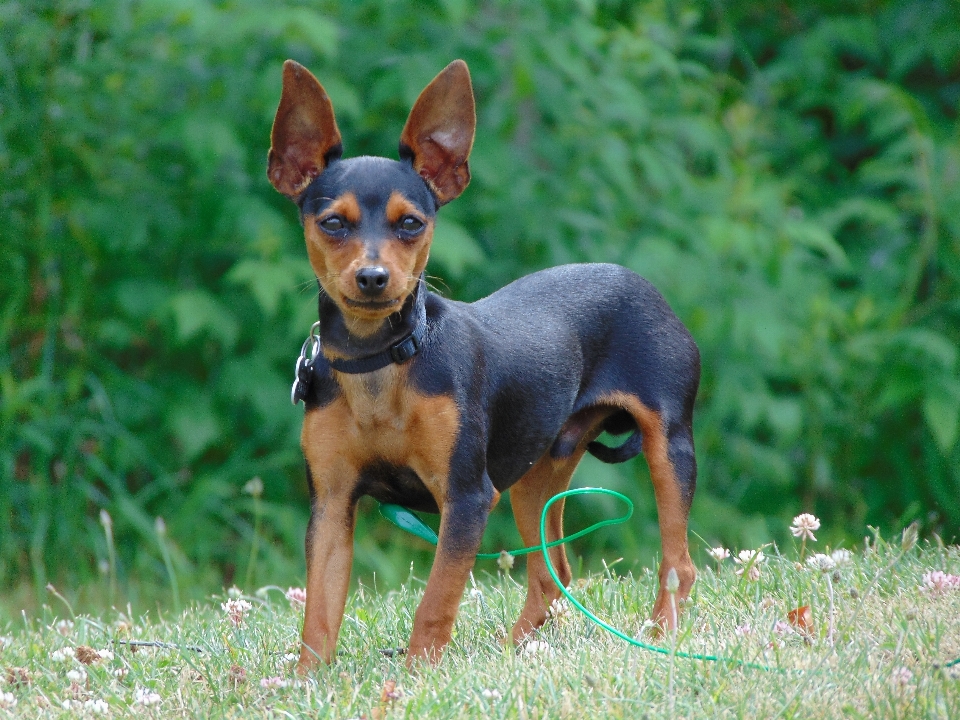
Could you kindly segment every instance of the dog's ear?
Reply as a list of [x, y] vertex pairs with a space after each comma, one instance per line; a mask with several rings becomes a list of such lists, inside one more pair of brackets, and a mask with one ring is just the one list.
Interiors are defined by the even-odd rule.
[[331, 102], [323, 87], [307, 69], [293, 60], [287, 60], [283, 66], [282, 94], [271, 132], [271, 146], [268, 156], [268, 179], [279, 192], [295, 200], [329, 163], [338, 159], [342, 153], [341, 136], [337, 127]]
[[414, 168], [433, 190], [442, 205], [459, 196], [470, 182], [470, 175], [467, 161], [473, 144], [476, 122], [474, 98], [469, 72], [465, 61], [455, 60], [446, 67], [421, 93], [410, 113], [400, 139], [400, 157], [411, 160]]

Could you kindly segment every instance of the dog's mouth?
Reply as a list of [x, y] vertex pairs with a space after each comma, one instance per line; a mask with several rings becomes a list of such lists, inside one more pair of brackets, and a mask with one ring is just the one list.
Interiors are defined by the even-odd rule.
[[357, 300], [344, 296], [344, 303], [350, 307], [367, 310], [379, 311], [398, 307], [401, 299], [397, 298], [388, 300]]

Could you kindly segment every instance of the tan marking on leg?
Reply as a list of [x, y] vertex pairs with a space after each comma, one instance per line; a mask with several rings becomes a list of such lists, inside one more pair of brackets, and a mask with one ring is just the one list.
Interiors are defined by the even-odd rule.
[[433, 565], [424, 595], [416, 611], [413, 630], [408, 644], [407, 667], [413, 667], [420, 661], [426, 661], [432, 664], [438, 663], [452, 636], [452, 630], [467, 581], [475, 561], [475, 556], [454, 557], [439, 550]]
[[334, 659], [348, 588], [353, 554], [354, 510], [353, 490], [357, 481], [358, 467], [349, 452], [351, 448], [344, 438], [348, 413], [344, 402], [335, 402], [331, 406], [307, 412], [301, 436], [302, 449], [310, 469], [315, 501], [311, 513], [310, 535], [307, 540], [307, 597], [298, 670], [305, 673], [320, 660], [330, 663]]
[[335, 658], [337, 640], [343, 617], [353, 557], [354, 505], [351, 498], [338, 498], [338, 501], [328, 503], [318, 511], [319, 519], [313, 524], [307, 559], [307, 596], [298, 669], [302, 672], [310, 669], [320, 660], [330, 664]]
[[[526, 547], [540, 543], [540, 521], [543, 509], [550, 497], [567, 489], [573, 473], [583, 454], [587, 439], [586, 437], [571, 457], [555, 461], [547, 453], [510, 489], [511, 503], [519, 532]], [[527, 554], [528, 593], [524, 607], [512, 630], [511, 638], [517, 644], [546, 621], [548, 608], [561, 594], [547, 568], [541, 552]], [[547, 541], [551, 542], [563, 536], [563, 520], [564, 500], [552, 505], [548, 513], [546, 527]], [[565, 586], [569, 585], [572, 576], [564, 545], [549, 549], [551, 561], [560, 579]]]
[[677, 598], [678, 604], [686, 599], [695, 580], [696, 571], [689, 554], [687, 537], [689, 508], [684, 501], [676, 474], [668, 453], [668, 439], [659, 413], [648, 407], [633, 395], [618, 392], [603, 396], [599, 402], [621, 407], [630, 413], [643, 433], [643, 452], [649, 467], [654, 489], [658, 512], [663, 556], [659, 572], [660, 587], [652, 615], [655, 621], [669, 628], [673, 628], [673, 616], [670, 606], [670, 597], [665, 588], [667, 575], [672, 567], [677, 570], [680, 582]]
[[414, 625], [408, 648], [407, 666], [412, 667], [421, 661], [437, 663], [451, 638], [452, 630], [463, 594], [478, 551], [490, 504], [482, 494], [449, 498], [442, 511], [437, 552], [424, 594], [415, 614]]

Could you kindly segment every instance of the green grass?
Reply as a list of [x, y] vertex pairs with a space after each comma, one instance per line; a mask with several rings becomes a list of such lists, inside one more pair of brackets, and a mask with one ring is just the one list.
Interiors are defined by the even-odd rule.
[[[938, 667], [960, 656], [960, 587], [938, 593], [923, 589], [923, 574], [935, 569], [960, 574], [960, 548], [931, 545], [908, 549], [878, 541], [827, 576], [769, 548], [757, 583], [738, 577], [730, 560], [716, 569], [704, 566], [684, 614], [676, 646], [681, 651], [721, 655], [732, 662], [708, 662], [677, 658], [631, 648], [570, 611], [547, 623], [534, 646], [517, 650], [502, 643], [526, 592], [511, 576], [478, 570], [475, 584], [464, 596], [454, 638], [439, 667], [409, 674], [401, 657], [386, 657], [379, 651], [405, 644], [424, 582], [412, 576], [400, 590], [379, 594], [362, 585], [349, 598], [336, 664], [301, 680], [293, 671], [302, 611], [290, 605], [280, 588], [265, 588], [245, 598], [252, 605], [240, 627], [232, 626], [217, 596], [178, 615], [132, 617], [116, 608], [97, 617], [73, 616], [67, 605], [54, 597], [39, 617], [3, 627], [0, 657], [6, 676], [0, 698], [17, 704], [1, 711], [24, 717], [92, 716], [94, 701], [111, 717], [328, 717], [332, 718], [445, 717], [507, 718], [680, 717], [775, 718], [864, 717], [960, 718], [960, 666]], [[632, 635], [641, 634], [655, 593], [655, 574], [645, 571], [636, 576], [593, 575], [574, 582], [574, 596], [601, 616]], [[814, 627], [811, 638], [775, 632], [775, 625], [801, 604], [811, 606]], [[111, 650], [113, 656], [85, 666], [75, 658], [54, 659], [55, 651], [83, 646]], [[828, 639], [829, 581], [834, 589], [834, 639]], [[161, 641], [171, 646], [133, 648], [124, 641]], [[768, 671], [738, 667], [736, 661], [757, 662], [775, 669]], [[138, 693], [155, 693], [156, 705], [138, 703]], [[279, 686], [263, 687], [265, 678], [280, 678]]]

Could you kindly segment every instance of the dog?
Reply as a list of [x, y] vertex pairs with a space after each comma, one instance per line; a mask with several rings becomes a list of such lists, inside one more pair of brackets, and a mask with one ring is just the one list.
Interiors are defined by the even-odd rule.
[[[566, 488], [585, 451], [611, 464], [645, 454], [655, 491], [662, 541], [659, 592], [651, 615], [658, 625], [672, 627], [675, 620], [664, 584], [670, 568], [678, 572], [680, 600], [687, 597], [697, 575], [688, 551], [687, 526], [697, 476], [692, 421], [700, 373], [699, 352], [693, 338], [653, 285], [631, 271], [611, 264], [564, 265], [525, 276], [472, 305], [449, 300], [427, 291], [424, 278], [438, 208], [460, 196], [471, 180], [468, 163], [477, 122], [468, 66], [460, 59], [449, 64], [420, 94], [400, 135], [399, 160], [366, 156], [342, 160], [342, 143], [330, 99], [316, 77], [292, 59], [284, 63], [281, 97], [271, 132], [267, 177], [276, 189], [298, 204], [308, 256], [320, 287], [319, 320], [311, 334], [315, 359], [301, 357], [293, 397], [306, 405], [301, 437], [312, 509], [306, 536], [307, 594], [299, 667], [303, 670], [334, 659], [351, 573], [356, 504], [361, 495], [440, 515], [439, 545], [408, 644], [407, 663], [438, 662], [448, 642], [490, 511], [508, 489], [519, 533], [527, 546], [539, 542], [539, 519], [546, 500]], [[560, 594], [538, 553], [527, 559], [528, 591], [524, 607], [511, 631], [517, 644], [546, 622], [548, 608]], [[563, 504], [551, 507], [546, 526], [549, 541], [563, 536]], [[572, 578], [563, 546], [551, 549], [551, 559], [565, 586]], [[628, 436], [620, 447], [608, 447], [595, 440], [601, 432]]]

